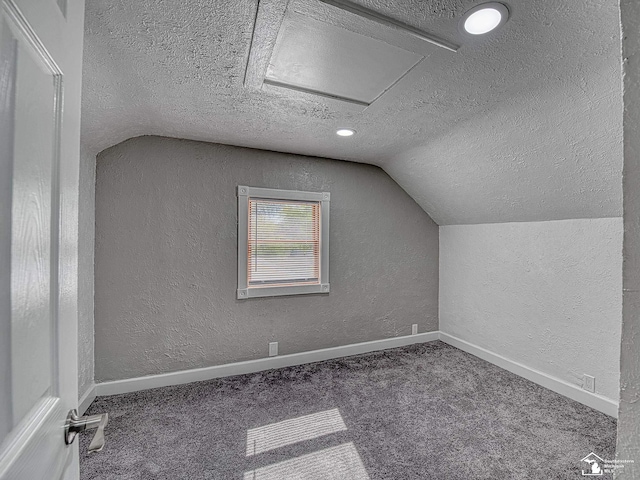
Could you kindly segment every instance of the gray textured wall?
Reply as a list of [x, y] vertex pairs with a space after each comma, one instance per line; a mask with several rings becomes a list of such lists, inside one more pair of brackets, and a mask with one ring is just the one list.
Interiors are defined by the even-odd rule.
[[[280, 354], [285, 354], [410, 334], [412, 323], [418, 323], [420, 332], [438, 330], [438, 227], [410, 197], [381, 169], [367, 165], [158, 137], [137, 137], [109, 149], [98, 155], [96, 193], [95, 316], [96, 381], [105, 381], [267, 357], [268, 341], [280, 341]], [[236, 300], [237, 276], [236, 185], [331, 192], [330, 272], [331, 294]]]
[[78, 261], [79, 265], [78, 306], [78, 399], [82, 398], [92, 386], [94, 382], [94, 255], [95, 233], [95, 177], [96, 157], [82, 148], [80, 153], [79, 230]]
[[622, 460], [635, 460], [634, 466], [628, 466], [615, 478], [632, 480], [640, 477], [640, 223], [640, 138], [638, 134], [640, 126], [640, 4], [637, 0], [621, 0], [622, 30], [623, 34], [624, 102], [623, 134], [624, 138], [624, 157], [623, 194], [624, 202], [623, 292], [623, 315], [621, 353], [621, 385], [618, 430], [617, 457]]

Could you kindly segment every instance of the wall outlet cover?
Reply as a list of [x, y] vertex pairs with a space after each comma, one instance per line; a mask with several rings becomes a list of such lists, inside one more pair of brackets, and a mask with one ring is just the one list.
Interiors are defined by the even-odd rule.
[[416, 335], [418, 332], [418, 324], [413, 324], [412, 327], [412, 335]]
[[585, 374], [584, 373], [583, 388], [583, 389], [590, 392], [595, 393], [595, 377]]
[[270, 342], [269, 345], [269, 355], [270, 357], [277, 356], [278, 354], [278, 342]]

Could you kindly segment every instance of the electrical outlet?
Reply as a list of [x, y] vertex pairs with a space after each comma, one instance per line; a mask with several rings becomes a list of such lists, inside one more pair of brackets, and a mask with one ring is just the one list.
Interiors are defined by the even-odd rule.
[[412, 335], [416, 335], [418, 332], [418, 324], [413, 324], [412, 327]]
[[278, 354], [278, 342], [270, 342], [269, 345], [269, 355], [270, 357], [277, 356]]
[[595, 393], [595, 377], [585, 374], [583, 376], [583, 389], [590, 392]]

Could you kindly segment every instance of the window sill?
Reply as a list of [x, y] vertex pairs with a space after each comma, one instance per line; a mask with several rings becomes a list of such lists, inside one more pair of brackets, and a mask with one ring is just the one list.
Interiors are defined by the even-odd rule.
[[259, 287], [255, 287], [237, 290], [237, 298], [242, 299], [263, 297], [282, 296], [305, 294], [328, 294], [330, 291], [330, 285], [328, 284], [301, 285], [295, 286], [281, 286]]

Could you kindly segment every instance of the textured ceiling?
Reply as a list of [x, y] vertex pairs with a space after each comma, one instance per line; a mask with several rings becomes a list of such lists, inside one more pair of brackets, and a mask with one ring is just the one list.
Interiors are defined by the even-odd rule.
[[[546, 220], [621, 215], [622, 117], [619, 18], [617, 0], [507, 0], [512, 16], [502, 30], [481, 38], [463, 38], [456, 27], [460, 16], [477, 2], [466, 0], [401, 0], [393, 2], [357, 0], [363, 6], [462, 45], [457, 53], [434, 47], [403, 81], [383, 96], [385, 101], [361, 111], [275, 89], [246, 88], [243, 84], [256, 13], [256, 0], [134, 1], [88, 0], [86, 6], [82, 138], [85, 148], [95, 153], [135, 135], [160, 135], [377, 164], [387, 171], [440, 224]], [[261, 0], [270, 6], [262, 15], [260, 29], [278, 33], [287, 0]], [[353, 127], [359, 134], [349, 138], [336, 138], [336, 127]], [[295, 0], [299, 7], [317, 0]]]

